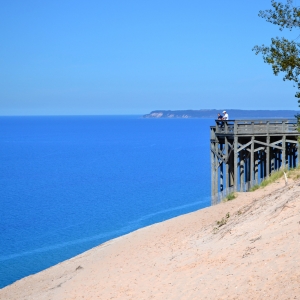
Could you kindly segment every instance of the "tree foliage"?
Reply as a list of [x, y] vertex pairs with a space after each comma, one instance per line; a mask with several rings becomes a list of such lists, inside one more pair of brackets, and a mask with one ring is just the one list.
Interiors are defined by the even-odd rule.
[[[261, 45], [263, 46], [255, 46], [253, 49], [256, 54], [262, 54], [264, 62], [272, 66], [273, 72], [277, 76], [280, 72], [284, 73], [283, 80], [293, 81], [298, 89], [295, 95], [298, 99], [299, 107], [300, 105], [300, 43], [293, 40], [289, 40], [283, 37], [276, 37], [271, 39], [271, 45], [269, 46]], [[259, 16], [263, 18], [267, 21], [278, 26], [281, 31], [285, 28], [291, 30], [300, 27], [300, 8], [293, 6], [293, 0], [287, 0], [286, 4], [272, 0], [272, 9], [259, 12]]]

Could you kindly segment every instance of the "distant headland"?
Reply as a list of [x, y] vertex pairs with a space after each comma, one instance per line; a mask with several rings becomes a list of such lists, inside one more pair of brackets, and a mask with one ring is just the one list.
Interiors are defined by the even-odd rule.
[[[157, 110], [153, 111], [148, 114], [143, 115], [143, 118], [216, 118], [218, 113], [222, 113], [223, 109], [202, 109], [198, 110]], [[241, 119], [250, 118], [294, 118], [300, 111], [292, 110], [252, 110], [230, 109], [226, 109], [229, 115], [230, 119], [236, 119], [243, 118]]]

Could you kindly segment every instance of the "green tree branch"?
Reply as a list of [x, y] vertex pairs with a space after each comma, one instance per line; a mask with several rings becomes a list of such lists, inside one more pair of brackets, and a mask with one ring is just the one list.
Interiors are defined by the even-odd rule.
[[[298, 103], [300, 107], [300, 84], [299, 80], [300, 72], [300, 43], [283, 38], [276, 37], [271, 39], [271, 45], [269, 46], [261, 45], [263, 46], [256, 46], [252, 49], [256, 54], [261, 54], [265, 63], [271, 65], [273, 72], [276, 77], [280, 72], [284, 73], [283, 80], [293, 81], [298, 89], [295, 95], [298, 99]], [[259, 12], [259, 16], [267, 20], [266, 21], [279, 26], [280, 31], [286, 28], [290, 30], [300, 27], [300, 8], [293, 6], [293, 0], [287, 0], [286, 4], [272, 0], [271, 3], [273, 9], [262, 11]]]

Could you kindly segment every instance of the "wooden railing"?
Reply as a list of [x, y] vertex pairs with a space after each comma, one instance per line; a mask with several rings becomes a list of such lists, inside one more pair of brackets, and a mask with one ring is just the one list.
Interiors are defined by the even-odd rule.
[[220, 134], [233, 135], [231, 134], [240, 135], [252, 135], [280, 134], [284, 133], [287, 134], [299, 133], [298, 128], [297, 119], [271, 119], [265, 120], [257, 119], [251, 120], [227, 120], [229, 121], [216, 120], [215, 133]]

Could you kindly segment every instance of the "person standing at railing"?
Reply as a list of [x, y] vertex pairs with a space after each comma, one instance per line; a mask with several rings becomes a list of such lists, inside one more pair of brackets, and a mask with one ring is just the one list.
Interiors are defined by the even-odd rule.
[[226, 111], [224, 109], [223, 114], [224, 115], [222, 119], [223, 120], [229, 120], [229, 117]]
[[[220, 121], [221, 122], [216, 122], [219, 128], [223, 126], [224, 122]], [[223, 118], [219, 112], [218, 115], [217, 120], [223, 120]]]

